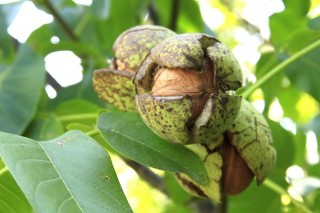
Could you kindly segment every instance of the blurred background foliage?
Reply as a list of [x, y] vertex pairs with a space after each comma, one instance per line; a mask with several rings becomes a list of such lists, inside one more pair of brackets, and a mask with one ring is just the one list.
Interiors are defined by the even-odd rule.
[[[266, 117], [271, 128], [278, 157], [276, 166], [267, 182], [258, 188], [254, 182], [245, 192], [236, 196], [228, 197], [227, 208], [230, 213], [251, 212], [307, 212], [306, 207], [312, 212], [320, 212], [320, 171], [318, 142], [320, 137], [320, 86], [320, 47], [303, 55], [251, 93], [246, 93], [245, 90], [265, 76], [272, 68], [291, 57], [302, 49], [320, 39], [320, 0], [228, 0], [93, 0], [57, 0], [11, 1], [1, 0], [0, 5], [0, 131], [23, 135], [36, 140], [46, 140], [60, 135], [67, 130], [79, 129], [85, 132], [90, 131], [95, 123], [99, 109], [112, 107], [99, 100], [92, 88], [92, 74], [94, 69], [107, 67], [110, 59], [113, 55], [112, 45], [118, 34], [131, 27], [143, 24], [152, 24], [161, 25], [172, 29], [179, 33], [192, 32], [202, 32], [214, 35], [232, 49], [241, 65], [245, 79], [245, 87], [240, 91]], [[171, 174], [154, 171], [163, 176], [170, 195], [170, 199], [138, 178], [135, 172], [113, 154], [113, 163], [130, 204], [135, 212], [190, 212], [193, 207], [192, 198], [179, 188]], [[11, 212], [31, 212], [30, 207], [19, 188], [5, 168], [4, 164], [0, 161], [0, 212], [4, 212], [4, 203], [11, 203], [15, 209]]]

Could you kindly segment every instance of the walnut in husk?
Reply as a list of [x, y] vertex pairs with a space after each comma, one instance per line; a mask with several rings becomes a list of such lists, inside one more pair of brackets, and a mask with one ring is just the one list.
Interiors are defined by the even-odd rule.
[[209, 185], [205, 186], [195, 182], [191, 178], [184, 174], [177, 174], [176, 176], [178, 181], [185, 190], [196, 196], [203, 197], [207, 197], [215, 201], [220, 202], [222, 193], [229, 195], [234, 195], [239, 193], [246, 189], [254, 177], [259, 185], [262, 183], [271, 171], [275, 164], [276, 156], [276, 151], [272, 145], [272, 138], [270, 129], [264, 117], [247, 101], [243, 99], [240, 111], [238, 116], [231, 126], [222, 134], [216, 138], [216, 143], [206, 144], [194, 144], [186, 146], [196, 153], [203, 161], [209, 177]]
[[171, 37], [152, 48], [150, 53], [142, 63], [134, 79], [137, 92], [136, 99], [137, 107], [141, 116], [145, 122], [155, 133], [171, 142], [183, 144], [204, 143], [212, 143], [215, 138], [229, 127], [235, 119], [240, 108], [241, 100], [240, 96], [235, 95], [235, 90], [241, 86], [242, 82], [242, 74], [239, 65], [230, 50], [222, 43], [213, 37], [204, 34], [196, 33], [178, 35]]

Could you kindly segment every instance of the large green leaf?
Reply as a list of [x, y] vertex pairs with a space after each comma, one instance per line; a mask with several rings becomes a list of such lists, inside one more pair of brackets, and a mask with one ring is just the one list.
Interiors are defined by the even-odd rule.
[[316, 30], [304, 29], [300, 29], [302, 30], [298, 30], [293, 33], [288, 41], [285, 46], [286, 51], [290, 54], [293, 54], [302, 49], [313, 42], [318, 41], [316, 40], [320, 39], [320, 32]]
[[180, 1], [180, 13], [178, 19], [177, 28], [177, 32], [181, 33], [190, 32], [203, 32], [204, 30], [204, 23], [202, 20], [199, 5], [196, 1], [192, 0], [183, 0], [185, 1]]
[[125, 0], [117, 1], [113, 0], [110, 5], [110, 13], [107, 19], [103, 21], [96, 20], [91, 24], [86, 26], [83, 33], [82, 38], [89, 42], [94, 44], [97, 48], [110, 55], [113, 55], [112, 46], [117, 37], [124, 31], [131, 27], [141, 24], [142, 20], [144, 19], [146, 14], [145, 10], [147, 0], [134, 1], [130, 0]]
[[93, 1], [91, 7], [90, 5], [90, 9], [93, 15], [101, 19], [103, 19], [107, 18], [110, 12], [110, 0], [101, 0], [99, 1]]
[[[319, 66], [320, 68], [320, 62], [319, 58], [320, 52], [320, 48], [317, 48], [312, 51], [308, 53], [295, 62], [290, 65], [285, 69], [286, 73], [293, 85], [302, 90], [303, 90], [311, 95], [320, 103], [320, 92], [319, 87], [320, 71]], [[308, 30], [302, 30], [295, 33], [292, 37], [288, 43], [288, 47], [287, 48], [289, 53], [294, 53], [298, 51], [307, 45], [320, 40], [320, 32]]]
[[14, 64], [0, 71], [0, 130], [3, 131], [17, 134], [21, 134], [31, 120], [36, 111], [36, 109], [44, 82], [45, 71], [43, 58], [35, 54], [27, 45], [21, 46]]
[[36, 119], [32, 121], [24, 133], [24, 136], [31, 138], [35, 140], [48, 140], [57, 137], [65, 132], [65, 131], [62, 124], [58, 119], [55, 114], [51, 113]]
[[181, 145], [167, 142], [156, 135], [145, 125], [137, 113], [117, 112], [107, 112], [100, 115], [98, 122], [98, 127], [107, 141], [113, 149], [125, 156], [142, 164], [163, 170], [174, 172], [178, 172], [185, 173], [198, 182], [202, 184], [206, 184], [208, 180], [205, 168], [199, 157], [194, 153]]
[[271, 33], [271, 41], [276, 45], [281, 45], [286, 42], [293, 32], [299, 29], [307, 28], [308, 22], [306, 15], [308, 11], [310, 4], [310, 0], [297, 0], [293, 1], [289, 0], [286, 0], [285, 3], [286, 8], [283, 12], [272, 15], [269, 20]]
[[59, 137], [48, 141], [39, 142], [26, 138], [6, 133], [0, 133], [0, 155], [14, 178], [26, 196], [28, 200], [36, 212], [132, 212], [128, 203], [122, 191], [108, 154], [92, 139], [80, 131], [70, 131]]
[[73, 122], [79, 122], [83, 124], [91, 125], [91, 126], [95, 124], [98, 115], [99, 107], [92, 103], [83, 99], [73, 99], [61, 103], [55, 110], [55, 113], [63, 124], [67, 125]]
[[32, 209], [30, 205], [19, 187], [9, 172], [4, 168], [1, 170], [0, 168], [0, 212], [7, 213], [31, 213]]

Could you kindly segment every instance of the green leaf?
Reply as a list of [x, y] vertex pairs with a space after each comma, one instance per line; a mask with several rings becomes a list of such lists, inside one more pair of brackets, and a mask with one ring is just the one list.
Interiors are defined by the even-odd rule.
[[79, 123], [72, 123], [67, 126], [67, 130], [78, 130], [84, 132], [88, 132], [94, 130], [94, 126], [87, 125]]
[[92, 13], [92, 14], [101, 19], [104, 19], [108, 17], [110, 12], [110, 0], [102, 0], [98, 1], [93, 1], [91, 7], [90, 5], [90, 9]]
[[56, 108], [55, 113], [60, 116], [73, 114], [90, 113], [95, 113], [98, 111], [99, 107], [92, 103], [86, 100], [82, 99], [71, 99], [73, 100], [69, 100], [62, 103]]
[[37, 55], [27, 46], [23, 45], [19, 50], [16, 60], [13, 65], [8, 67], [4, 70], [0, 70], [0, 130], [3, 131], [17, 134], [21, 134], [31, 120], [35, 113], [38, 102], [40, 98], [41, 92], [44, 82], [45, 71], [43, 58]]
[[105, 21], [96, 21], [90, 25], [89, 24], [83, 32], [88, 35], [84, 39], [90, 42], [94, 40], [93, 44], [97, 46], [97, 48], [102, 49], [105, 53], [109, 53], [109, 55], [113, 55], [112, 46], [115, 40], [121, 33], [129, 28], [140, 24], [144, 18], [146, 14], [139, 14], [139, 11], [144, 10], [140, 8], [141, 5], [146, 6], [146, 0], [135, 1], [129, 0], [122, 0], [120, 1], [112, 1], [110, 7], [110, 14]]
[[122, 191], [110, 159], [109, 155], [91, 138], [79, 131], [70, 131], [59, 137], [48, 141], [39, 142], [26, 138], [5, 133], [0, 133], [0, 155], [14, 178], [26, 196], [32, 206], [36, 212], [132, 212], [128, 203]]
[[154, 5], [155, 12], [159, 19], [158, 21], [157, 19], [158, 24], [162, 26], [168, 27], [169, 25], [170, 20], [172, 16], [171, 17], [170, 11], [171, 13], [172, 2], [174, 1], [168, 0], [155, 0], [151, 3]]
[[[91, 132], [96, 130], [96, 127], [92, 125], [87, 125], [79, 123], [71, 123], [65, 128], [68, 130], [78, 130], [87, 133]], [[108, 143], [106, 143], [102, 135], [98, 133], [99, 134], [93, 135], [90, 136], [97, 142], [111, 154], [119, 154], [115, 152], [116, 151], [112, 149]]]
[[[285, 69], [285, 72], [288, 77], [293, 85], [298, 88], [308, 93], [314, 97], [320, 103], [320, 92], [319, 87], [320, 71], [319, 66], [320, 68], [320, 61], [318, 56], [320, 55], [320, 48], [317, 48], [312, 51], [306, 54], [290, 65]], [[312, 43], [320, 40], [320, 33], [315, 31], [307, 30], [302, 30], [304, 31], [299, 31], [293, 35], [288, 44], [287, 50], [291, 53], [295, 53], [295, 52]]]
[[299, 123], [305, 122], [305, 120], [304, 115], [300, 112], [298, 110], [297, 106], [304, 93], [297, 89], [297, 88], [291, 86], [291, 85], [286, 88], [281, 88], [281, 91], [278, 92], [277, 96], [282, 108], [284, 113], [283, 116], [291, 118], [294, 122]]
[[12, 60], [14, 56], [14, 51], [13, 40], [7, 32], [7, 26], [8, 28], [6, 21], [7, 21], [5, 16], [2, 10], [2, 8], [0, 8], [0, 63], [4, 61], [7, 62]]
[[64, 133], [64, 129], [61, 123], [58, 119], [54, 114], [51, 114], [45, 119], [40, 132], [40, 136], [41, 140], [48, 140], [57, 137], [62, 134]]
[[41, 117], [43, 118], [38, 118], [34, 120], [33, 120], [24, 133], [24, 136], [31, 138], [35, 140], [46, 140], [51, 139], [60, 135], [64, 133], [64, 129], [61, 123], [53, 113], [51, 113], [46, 116]]
[[59, 120], [65, 123], [69, 123], [77, 121], [78, 122], [82, 122], [80, 123], [91, 125], [95, 124], [99, 107], [92, 103], [86, 100], [82, 99], [74, 99], [67, 101], [63, 102], [56, 108], [55, 113], [58, 117]]
[[204, 28], [203, 29], [204, 24], [202, 20], [199, 5], [196, 1], [192, 0], [185, 0], [182, 2], [184, 3], [180, 2], [180, 11], [181, 9], [178, 19], [177, 28], [177, 32], [181, 33], [190, 32], [203, 32]]
[[310, 0], [294, 0], [296, 1], [288, 0], [283, 0], [283, 1], [285, 5], [286, 10], [294, 11], [296, 14], [296, 16], [303, 17], [305, 17], [307, 14], [309, 10], [310, 6]]
[[305, 29], [295, 31], [291, 36], [290, 39], [286, 45], [286, 50], [291, 54], [293, 54], [302, 49], [306, 46], [319, 39], [320, 39], [320, 32], [315, 30]]
[[308, 20], [306, 14], [308, 11], [310, 3], [309, 0], [302, 0], [288, 1], [288, 0], [284, 2], [286, 7], [283, 12], [274, 14], [270, 17], [269, 24], [270, 22], [271, 37], [271, 41], [276, 45], [281, 45], [286, 42], [292, 33], [293, 32], [299, 29], [307, 28]]
[[[294, 160], [292, 164], [301, 166], [303, 168], [304, 166], [306, 170], [307, 169], [306, 167], [307, 163], [306, 159], [307, 153], [308, 152], [306, 149], [306, 135], [304, 131], [303, 131], [299, 128], [297, 128], [297, 131], [294, 138], [293, 137], [294, 147], [294, 153], [293, 151]], [[283, 155], [286, 152], [282, 152]], [[281, 154], [280, 152], [279, 154]]]
[[198, 156], [190, 150], [181, 145], [167, 142], [156, 135], [146, 126], [137, 113], [117, 112], [106, 112], [101, 115], [98, 120], [98, 127], [101, 132], [111, 147], [124, 156], [136, 161], [142, 164], [166, 171], [185, 173], [197, 182], [205, 185], [208, 183], [208, 179], [204, 165]]
[[[320, 49], [311, 52], [303, 57], [298, 61], [289, 66], [286, 70], [286, 73], [293, 84], [300, 89], [308, 93], [312, 96], [319, 102], [320, 102], [320, 93], [319, 86], [320, 72], [319, 68], [320, 64], [318, 57], [320, 53]], [[303, 72], [301, 71], [304, 70]]]
[[314, 211], [314, 213], [319, 213], [320, 211], [320, 191], [319, 189], [313, 192], [308, 195], [307, 196], [305, 199], [308, 203], [312, 204]]
[[320, 16], [319, 16], [315, 18], [310, 20], [309, 23], [309, 27], [314, 30], [320, 30]]
[[256, 184], [252, 183], [245, 191], [240, 194], [236, 196], [230, 196], [228, 200], [228, 213], [246, 213], [250, 212], [269, 213], [282, 212], [282, 206], [280, 200], [280, 196], [274, 192], [267, 188], [263, 186], [257, 186]]
[[0, 212], [7, 213], [31, 213], [32, 209], [30, 205], [25, 197], [23, 193], [11, 175], [4, 167], [2, 170], [0, 168]]
[[[275, 167], [274, 167], [269, 175], [269, 178], [277, 182], [278, 185], [284, 188], [286, 188], [288, 185], [284, 177], [286, 176], [286, 169], [294, 163], [293, 161], [295, 156], [296, 148], [297, 147], [294, 140], [295, 139], [293, 134], [283, 129], [279, 123], [269, 120], [267, 120], [271, 130], [273, 141], [273, 145], [275, 148], [277, 152], [276, 161]], [[260, 187], [256, 189], [259, 190], [264, 187]], [[265, 192], [261, 192], [262, 194]]]
[[271, 175], [273, 179], [277, 181], [280, 185], [286, 184], [284, 178], [286, 169], [290, 166], [291, 166], [293, 162], [294, 156], [292, 153], [295, 153], [294, 135], [291, 133], [282, 128], [280, 124], [279, 123], [268, 120], [268, 123], [271, 129], [273, 140], [273, 144], [275, 148], [277, 151], [277, 156], [275, 168], [272, 171]]

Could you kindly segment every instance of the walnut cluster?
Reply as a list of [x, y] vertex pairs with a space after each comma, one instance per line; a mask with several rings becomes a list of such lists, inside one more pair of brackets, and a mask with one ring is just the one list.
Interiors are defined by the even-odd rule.
[[102, 99], [125, 111], [133, 111], [137, 110], [147, 126], [160, 137], [170, 142], [184, 145], [200, 157], [206, 169], [209, 179], [209, 184], [205, 185], [196, 182], [184, 174], [176, 174], [177, 180], [187, 191], [196, 196], [207, 197], [219, 203], [222, 193], [232, 195], [237, 194], [245, 190], [255, 177], [258, 183], [263, 182], [275, 164], [276, 152], [272, 145], [271, 131], [266, 121], [260, 113], [247, 101], [238, 96], [235, 91], [242, 86], [242, 74], [239, 64], [228, 47], [212, 36], [200, 33], [188, 33], [178, 35], [164, 27], [146, 25], [132, 28], [121, 34], [115, 42], [113, 47], [115, 55], [109, 68], [95, 71], [93, 80], [95, 89]]

